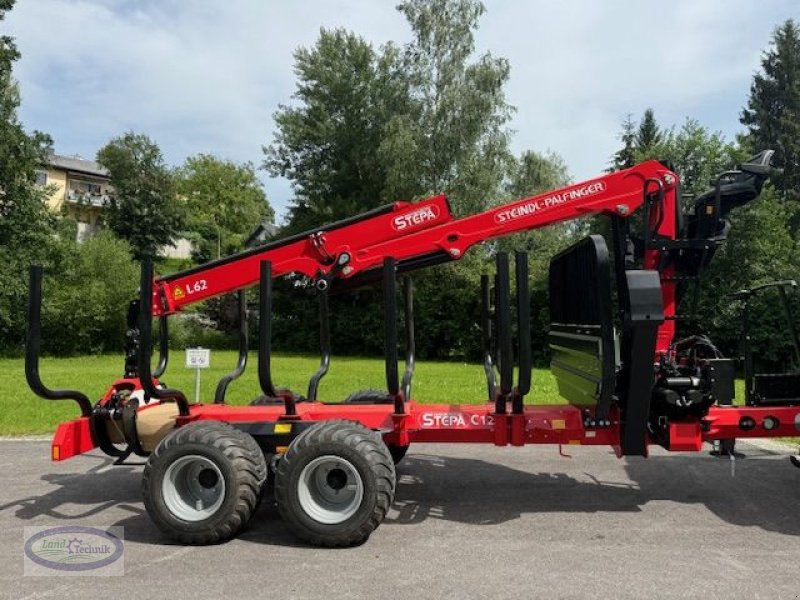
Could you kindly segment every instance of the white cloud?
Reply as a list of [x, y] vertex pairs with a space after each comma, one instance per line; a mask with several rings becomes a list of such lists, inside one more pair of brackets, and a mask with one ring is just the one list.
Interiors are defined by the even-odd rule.
[[[404, 42], [409, 30], [392, 3], [351, 0], [292, 2], [248, 0], [145, 1], [134, 3], [105, 0], [20, 0], [6, 21], [24, 56], [16, 71], [23, 94], [22, 116], [27, 126], [52, 133], [59, 151], [90, 156], [110, 137], [129, 129], [147, 133], [159, 142], [171, 162], [178, 163], [191, 153], [210, 151], [238, 160], [261, 161], [261, 145], [272, 140], [272, 113], [294, 93], [293, 49], [314, 43], [320, 27], [344, 27], [360, 34], [377, 45], [391, 39]], [[652, 105], [661, 121], [670, 124], [692, 114], [730, 135], [738, 128], [737, 117], [762, 50], [776, 24], [795, 13], [791, 0], [760, 3], [716, 0], [670, 2], [522, 2], [490, 0], [478, 37], [479, 50], [510, 58], [512, 70], [508, 99], [517, 106], [515, 148], [553, 149], [564, 156], [576, 178], [588, 178], [602, 169], [617, 146], [616, 135], [623, 117]], [[286, 181], [267, 179], [270, 200], [281, 210], [292, 194]]]

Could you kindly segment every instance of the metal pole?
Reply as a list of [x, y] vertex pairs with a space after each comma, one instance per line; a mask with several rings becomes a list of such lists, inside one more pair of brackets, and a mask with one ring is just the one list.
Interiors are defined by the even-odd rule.
[[195, 371], [196, 371], [195, 384], [195, 400], [198, 404], [200, 401], [200, 368], [196, 368]]

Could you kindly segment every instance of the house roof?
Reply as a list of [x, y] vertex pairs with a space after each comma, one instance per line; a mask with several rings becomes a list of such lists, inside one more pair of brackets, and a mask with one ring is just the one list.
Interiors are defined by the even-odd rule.
[[108, 179], [109, 175], [108, 171], [98, 163], [94, 161], [84, 159], [77, 156], [68, 156], [51, 153], [46, 158], [48, 166], [65, 170], [89, 175], [106, 179]]
[[245, 242], [245, 247], [254, 247], [264, 243], [278, 232], [278, 226], [268, 222], [263, 222], [256, 227], [249, 235]]

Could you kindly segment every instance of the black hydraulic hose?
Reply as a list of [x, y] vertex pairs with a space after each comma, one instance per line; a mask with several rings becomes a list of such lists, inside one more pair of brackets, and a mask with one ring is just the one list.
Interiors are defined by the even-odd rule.
[[25, 370], [27, 383], [33, 392], [40, 397], [49, 400], [74, 400], [80, 408], [82, 416], [89, 417], [91, 413], [91, 404], [87, 396], [81, 392], [74, 390], [52, 390], [46, 387], [42, 382], [39, 371], [39, 359], [41, 347], [41, 313], [43, 268], [39, 266], [32, 266], [30, 270], [30, 281], [26, 343]]

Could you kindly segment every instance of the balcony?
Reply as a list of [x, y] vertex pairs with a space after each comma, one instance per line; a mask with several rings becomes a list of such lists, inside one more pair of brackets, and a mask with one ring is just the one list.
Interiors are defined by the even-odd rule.
[[71, 203], [85, 206], [89, 206], [101, 208], [105, 206], [109, 199], [108, 194], [81, 191], [70, 189], [67, 193], [67, 201]]

